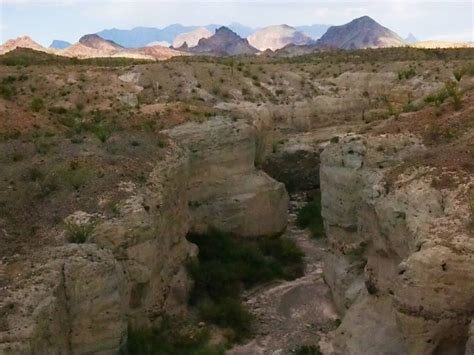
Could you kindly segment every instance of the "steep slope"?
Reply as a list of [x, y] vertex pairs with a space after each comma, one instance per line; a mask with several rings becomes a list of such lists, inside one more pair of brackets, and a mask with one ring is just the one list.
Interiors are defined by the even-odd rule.
[[278, 25], [276, 26], [272, 26], [266, 27], [256, 32], [248, 37], [249, 43], [254, 47], [262, 51], [269, 49], [276, 50], [284, 47], [289, 44], [303, 45], [310, 44], [313, 40], [307, 35], [298, 31], [294, 28], [287, 25]]
[[382, 26], [371, 18], [367, 16], [363, 16], [363, 17], [355, 19], [344, 25], [330, 27], [326, 33], [318, 40], [318, 45], [321, 47], [328, 47], [344, 49], [377, 48], [388, 47], [397, 47], [405, 45], [405, 43], [402, 38], [392, 31]]
[[240, 37], [235, 33], [226, 27], [222, 27], [217, 29], [214, 35], [208, 38], [204, 38], [199, 41], [197, 46], [190, 49], [191, 52], [202, 54], [215, 55], [250, 55], [258, 53], [258, 50], [250, 45], [247, 40]]
[[198, 43], [201, 38], [207, 38], [212, 37], [213, 33], [207, 29], [203, 27], [201, 27], [193, 31], [180, 34], [174, 39], [173, 43], [173, 47], [176, 48], [182, 47], [185, 42], [189, 48], [197, 46]]
[[53, 40], [49, 47], [49, 48], [56, 49], [64, 49], [70, 46], [72, 44], [66, 41], [60, 40]]
[[114, 42], [110, 40], [103, 39], [103, 38], [95, 34], [89, 34], [85, 35], [79, 39], [79, 43], [85, 46], [99, 50], [99, 51], [112, 54], [123, 49], [123, 47]]
[[0, 46], [0, 55], [11, 51], [17, 48], [28, 48], [39, 51], [46, 52], [50, 52], [45, 48], [31, 39], [30, 37], [26, 36], [22, 36], [17, 38], [6, 41], [3, 45]]

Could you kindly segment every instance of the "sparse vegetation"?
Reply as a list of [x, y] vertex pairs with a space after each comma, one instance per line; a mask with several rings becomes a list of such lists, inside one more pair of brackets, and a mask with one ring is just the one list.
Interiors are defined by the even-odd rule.
[[92, 235], [95, 227], [95, 224], [91, 222], [87, 223], [78, 224], [74, 223], [66, 223], [65, 227], [66, 233], [66, 237], [69, 242], [79, 244], [85, 243], [88, 237]]
[[308, 228], [311, 232], [312, 237], [316, 238], [320, 238], [324, 236], [324, 228], [323, 219], [321, 215], [321, 205], [320, 196], [317, 199], [309, 202], [298, 211], [297, 216], [297, 225], [301, 228]]
[[197, 307], [202, 318], [207, 321], [228, 329], [228, 336], [230, 341], [238, 341], [250, 336], [252, 317], [240, 302], [240, 294], [243, 290], [274, 279], [292, 279], [301, 275], [303, 271], [302, 260], [303, 254], [292, 241], [279, 237], [263, 237], [255, 239], [240, 238], [216, 231], [212, 231], [205, 235], [191, 235], [187, 238], [198, 246], [200, 251], [198, 259], [189, 261], [188, 270], [194, 281], [194, 287], [191, 293], [190, 303]]
[[169, 317], [164, 317], [159, 327], [151, 329], [135, 329], [130, 327], [128, 332], [127, 349], [128, 354], [133, 355], [169, 355], [173, 354], [188, 355], [224, 355], [224, 349], [214, 346], [209, 345], [210, 334], [208, 328], [199, 328], [197, 325], [187, 321]]
[[319, 346], [313, 345], [303, 345], [298, 348], [294, 350], [294, 354], [297, 355], [322, 355], [322, 353], [320, 350]]

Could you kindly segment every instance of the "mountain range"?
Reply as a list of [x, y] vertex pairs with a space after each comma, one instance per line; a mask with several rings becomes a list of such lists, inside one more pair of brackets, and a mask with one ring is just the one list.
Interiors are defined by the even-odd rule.
[[[200, 27], [194, 26], [172, 25], [161, 29], [140, 27], [130, 30], [105, 30], [95, 34], [84, 35], [78, 42], [71, 45], [63, 41], [54, 40], [49, 49], [43, 47], [26, 36], [7, 41], [0, 48], [0, 55], [19, 47], [30, 48], [39, 51], [65, 56], [82, 58], [105, 57], [123, 57], [154, 60], [163, 60], [174, 56], [195, 54], [219, 56], [252, 55], [264, 52], [269, 55], [282, 56], [295, 56], [333, 48], [342, 49], [353, 49], [410, 46], [425, 48], [450, 47], [469, 47], [473, 44], [431, 41], [408, 43], [417, 39], [412, 34], [404, 41], [399, 35], [367, 16], [363, 16], [343, 25], [329, 27], [325, 33], [317, 40], [297, 27], [285, 25], [270, 26], [255, 30], [237, 23], [232, 24], [232, 28], [215, 25]], [[313, 34], [323, 30], [325, 25], [314, 25], [305, 29]], [[243, 34], [249, 34], [246, 38]]]
[[[129, 30], [112, 28], [95, 33], [105, 39], [111, 40], [118, 44], [128, 48], [136, 48], [145, 46], [149, 43], [159, 41], [165, 41], [173, 44], [174, 47], [178, 47], [183, 44], [177, 45], [173, 43], [176, 37], [180, 35], [204, 28], [213, 33], [217, 29], [221, 27], [226, 27], [244, 39], [262, 29], [246, 26], [235, 22], [228, 25], [212, 24], [201, 26], [186, 26], [179, 24], [170, 25], [161, 29], [152, 27], [136, 27]], [[313, 39], [317, 39], [321, 37], [330, 26], [322, 24], [312, 24], [314, 25], [298, 26], [293, 27], [298, 31], [303, 32]]]

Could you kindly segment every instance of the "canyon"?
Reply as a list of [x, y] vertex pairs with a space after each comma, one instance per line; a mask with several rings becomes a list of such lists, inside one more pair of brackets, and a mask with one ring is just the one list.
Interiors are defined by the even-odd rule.
[[[243, 291], [242, 302], [255, 318], [253, 335], [239, 344], [225, 344], [231, 354], [293, 353], [305, 345], [326, 354], [415, 354], [472, 353], [472, 328], [474, 183], [473, 156], [474, 78], [470, 48], [435, 53], [403, 48], [352, 54], [329, 53], [302, 61], [242, 58], [231, 63], [224, 59], [182, 58], [164, 63], [97, 66], [76, 63], [0, 66], [2, 95], [0, 99], [2, 166], [0, 188], [0, 352], [7, 354], [53, 353], [100, 354], [126, 353], [131, 333], [158, 327], [169, 317], [196, 320], [197, 327], [209, 329], [216, 344], [225, 337], [225, 329], [199, 320], [188, 299], [194, 284], [186, 264], [200, 253], [187, 236], [219, 230], [251, 241], [279, 236], [292, 240], [304, 253], [304, 273], [292, 280], [275, 280]], [[297, 226], [299, 210], [317, 199], [320, 193], [324, 236], [312, 237], [310, 230]]]

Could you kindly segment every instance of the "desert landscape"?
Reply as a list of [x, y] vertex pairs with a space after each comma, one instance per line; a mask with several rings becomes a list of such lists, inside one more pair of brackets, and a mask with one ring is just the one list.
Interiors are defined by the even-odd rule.
[[466, 42], [405, 39], [366, 15], [337, 26], [304, 26], [272, 25], [257, 30], [241, 26], [196, 26], [166, 31], [157, 29], [110, 30], [82, 35], [76, 44], [56, 39], [48, 49], [27, 36], [7, 40], [0, 49], [0, 354], [474, 354], [474, 47]]

